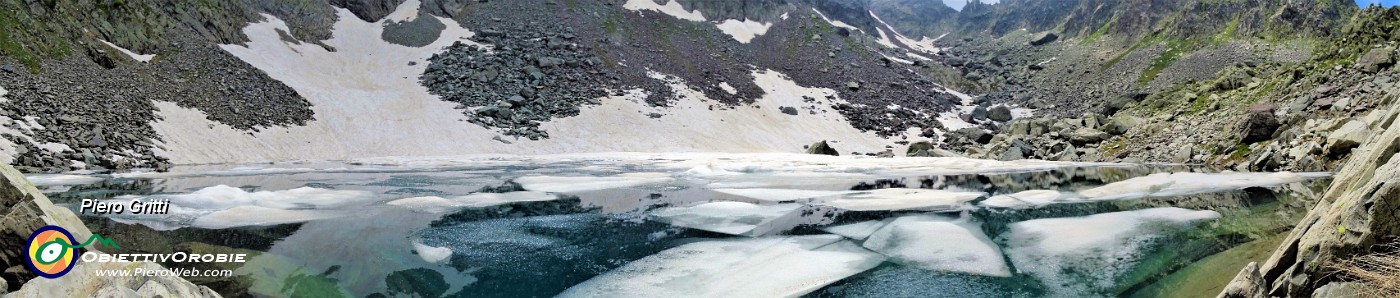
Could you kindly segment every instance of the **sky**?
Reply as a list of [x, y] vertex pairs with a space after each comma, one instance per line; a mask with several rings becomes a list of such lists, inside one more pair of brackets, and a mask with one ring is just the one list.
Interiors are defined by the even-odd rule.
[[[1389, 7], [1393, 6], [1400, 5], [1400, 0], [1356, 0], [1356, 3], [1360, 6], [1364, 7], [1373, 4], [1379, 4], [1385, 7]], [[955, 0], [943, 0], [947, 3], [953, 1], [957, 1]]]

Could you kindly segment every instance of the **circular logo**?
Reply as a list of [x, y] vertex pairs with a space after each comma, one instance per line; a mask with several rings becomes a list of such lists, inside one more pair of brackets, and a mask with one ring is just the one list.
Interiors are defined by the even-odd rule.
[[57, 226], [44, 226], [34, 231], [27, 244], [25, 250], [27, 254], [27, 265], [32, 272], [39, 276], [47, 278], [56, 278], [67, 274], [75, 265], [77, 251], [74, 238], [67, 230]]

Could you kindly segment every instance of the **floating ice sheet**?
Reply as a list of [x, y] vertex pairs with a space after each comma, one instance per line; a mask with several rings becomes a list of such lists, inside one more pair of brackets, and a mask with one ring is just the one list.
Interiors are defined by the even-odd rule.
[[1066, 194], [1059, 191], [1051, 190], [1029, 190], [1010, 194], [993, 196], [981, 202], [980, 205], [986, 207], [1023, 209], [1044, 206], [1055, 202], [1058, 200], [1068, 200], [1077, 199], [1077, 196], [1070, 194]]
[[1309, 179], [1327, 177], [1329, 173], [1293, 173], [1289, 172], [1261, 173], [1235, 172], [1207, 173], [1180, 172], [1182, 173], [1159, 173], [1125, 180], [1078, 192], [1085, 200], [1112, 200], [1151, 197], [1167, 197], [1242, 189], [1250, 187], [1266, 187], [1299, 182]]
[[759, 188], [719, 188], [721, 189], [712, 189], [717, 192], [769, 202], [787, 202], [853, 193], [857, 191], [839, 191], [817, 190], [789, 189]]
[[817, 235], [694, 242], [670, 249], [633, 262], [577, 285], [558, 295], [565, 297], [794, 297], [812, 292], [826, 285], [875, 267], [884, 261], [884, 257], [864, 249], [836, 235]]
[[802, 205], [796, 204], [760, 205], [741, 202], [712, 202], [689, 207], [670, 207], [658, 209], [652, 212], [651, 216], [659, 221], [678, 226], [734, 235], [761, 236], [786, 227], [791, 221], [801, 216], [798, 211]]
[[103, 181], [104, 179], [100, 177], [82, 175], [60, 174], [38, 174], [34, 175], [27, 175], [26, 178], [29, 182], [36, 186], [51, 186], [74, 185], [84, 185], [96, 183]]
[[883, 211], [906, 210], [949, 211], [961, 210], [967, 207], [967, 203], [985, 195], [985, 193], [977, 192], [965, 192], [930, 189], [890, 188], [841, 196], [831, 199], [824, 199], [818, 204], [853, 211]]
[[597, 177], [593, 176], [571, 177], [549, 176], [531, 176], [521, 177], [514, 180], [524, 188], [533, 191], [568, 193], [573, 192], [580, 192], [629, 187], [651, 184], [669, 183], [673, 179], [668, 175], [657, 173], [628, 173], [618, 175]]
[[535, 202], [556, 200], [558, 196], [547, 193], [526, 191], [503, 193], [476, 193], [464, 196], [448, 198], [433, 196], [415, 197], [400, 199], [388, 202], [389, 205], [399, 206], [422, 212], [438, 213], [451, 211], [460, 208], [479, 208], [519, 202]]
[[873, 220], [825, 227], [821, 229], [826, 232], [857, 240], [865, 240], [878, 230], [883, 227], [892, 220]]
[[316, 210], [288, 210], [271, 208], [259, 206], [240, 206], [213, 212], [195, 219], [190, 226], [211, 229], [220, 229], [247, 226], [263, 226], [303, 222], [334, 217], [337, 216], [329, 212]]
[[1121, 277], [1133, 269], [1152, 240], [1160, 238], [1163, 233], [1188, 226], [1193, 223], [1220, 218], [1220, 214], [1213, 211], [1199, 211], [1171, 207], [1099, 214], [1081, 217], [1039, 219], [1013, 223], [1002, 237], [1006, 246], [1005, 252], [1018, 270], [1038, 278], [1058, 296], [1075, 297], [1088, 297], [1105, 295], [1104, 291], [1113, 288]]
[[213, 210], [252, 205], [278, 209], [335, 208], [357, 204], [373, 198], [372, 194], [363, 191], [351, 190], [337, 190], [307, 187], [302, 187], [288, 190], [248, 192], [242, 189], [225, 185], [217, 185], [204, 188], [189, 194], [157, 195], [147, 197], [151, 199], [167, 199], [173, 204], [191, 208]]
[[425, 261], [429, 263], [439, 263], [448, 259], [452, 254], [452, 250], [445, 247], [435, 247], [426, 245], [414, 240], [412, 244], [415, 253]]
[[866, 239], [862, 246], [890, 257], [894, 261], [908, 265], [939, 272], [954, 272], [980, 275], [1004, 277], [1011, 275], [1010, 270], [1004, 261], [1000, 250], [982, 231], [977, 222], [929, 215], [911, 215], [897, 218], [877, 230]]

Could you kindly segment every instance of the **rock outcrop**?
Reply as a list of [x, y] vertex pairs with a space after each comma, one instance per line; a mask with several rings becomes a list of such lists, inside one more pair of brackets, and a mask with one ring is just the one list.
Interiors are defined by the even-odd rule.
[[[56, 206], [36, 188], [16, 169], [8, 165], [0, 165], [0, 222], [0, 242], [6, 249], [0, 250], [0, 266], [4, 267], [0, 282], [0, 293], [8, 292], [7, 297], [23, 298], [38, 297], [222, 297], [207, 287], [196, 285], [179, 277], [163, 276], [97, 277], [96, 270], [135, 270], [156, 271], [165, 269], [158, 264], [146, 262], [78, 262], [69, 274], [56, 279], [36, 278], [26, 267], [24, 254], [18, 248], [23, 248], [34, 230], [47, 225], [59, 226], [70, 232], [76, 239], [86, 239], [93, 234], [77, 216], [68, 209]], [[103, 253], [93, 248], [83, 248], [91, 253]]]
[[1267, 295], [1275, 297], [1307, 297], [1324, 288], [1332, 291], [1343, 288], [1341, 285], [1327, 286], [1343, 282], [1336, 274], [1331, 274], [1329, 267], [1352, 256], [1373, 252], [1381, 244], [1397, 241], [1400, 236], [1400, 179], [1400, 158], [1396, 158], [1400, 150], [1400, 125], [1395, 125], [1400, 109], [1375, 111], [1382, 117], [1367, 117], [1368, 121], [1356, 122], [1377, 133], [1370, 134], [1357, 148], [1352, 149], [1351, 156], [1339, 169], [1330, 187], [1299, 225], [1290, 233], [1283, 243], [1259, 269], [1260, 278], [1258, 282], [1251, 282], [1245, 269], [1226, 292], [1231, 293], [1258, 286], [1267, 289]]

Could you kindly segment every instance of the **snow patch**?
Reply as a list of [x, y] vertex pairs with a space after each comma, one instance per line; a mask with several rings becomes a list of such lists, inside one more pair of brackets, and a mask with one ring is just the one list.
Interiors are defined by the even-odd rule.
[[746, 19], [741, 21], [733, 19], [729, 19], [715, 25], [723, 32], [741, 43], [749, 43], [753, 38], [765, 34], [772, 25], [772, 23], [762, 23]]
[[1010, 194], [993, 196], [979, 203], [981, 206], [999, 208], [1006, 208], [1021, 209], [1038, 207], [1050, 204], [1067, 197], [1075, 197], [1071, 194], [1066, 194], [1053, 190], [1029, 190]]
[[138, 54], [134, 52], [124, 48], [118, 46], [105, 40], [98, 40], [108, 46], [126, 55], [134, 60], [141, 62], [146, 63], [152, 60], [156, 55], [154, 54]]
[[893, 261], [937, 272], [954, 272], [988, 276], [1007, 277], [1012, 276], [1009, 267], [1005, 264], [1000, 250], [982, 231], [977, 222], [927, 215], [914, 215], [897, 218], [873, 233], [865, 241], [862, 246], [890, 257]]
[[727, 93], [728, 93], [732, 95], [737, 94], [737, 89], [733, 87], [729, 84], [726, 82], [720, 82], [718, 85], [719, 89], [720, 88]]
[[208, 229], [222, 229], [247, 226], [263, 226], [303, 222], [336, 217], [333, 213], [315, 210], [290, 210], [271, 208], [259, 206], [239, 206], [232, 208], [213, 212], [195, 219], [190, 226]]
[[841, 28], [845, 28], [854, 31], [860, 32], [864, 32], [858, 28], [841, 21], [836, 21], [829, 18], [821, 12], [815, 8], [812, 8], [812, 11], [829, 24], [833, 26]]
[[1059, 296], [1072, 297], [1086, 297], [1103, 295], [1102, 291], [1114, 288], [1117, 279], [1133, 269], [1152, 240], [1160, 238], [1162, 233], [1185, 227], [1197, 222], [1217, 219], [1221, 215], [1213, 211], [1197, 211], [1172, 207], [1090, 215], [1082, 217], [1039, 219], [1013, 223], [1002, 237], [1005, 241], [1007, 255], [1019, 271], [1026, 273], [1039, 279]]
[[385, 19], [389, 22], [407, 22], [415, 20], [419, 14], [419, 9], [421, 5], [421, 0], [407, 0], [398, 6], [395, 11], [391, 12]]
[[568, 289], [559, 297], [797, 297], [814, 291], [827, 285], [875, 267], [885, 260], [881, 255], [866, 250], [835, 235], [785, 237], [706, 241], [686, 244], [637, 260]]
[[623, 6], [623, 8], [634, 11], [651, 10], [666, 14], [679, 19], [694, 21], [707, 21], [700, 10], [688, 11], [683, 7], [679, 1], [672, 0], [668, 0], [664, 5], [658, 4], [652, 0], [628, 0]]

